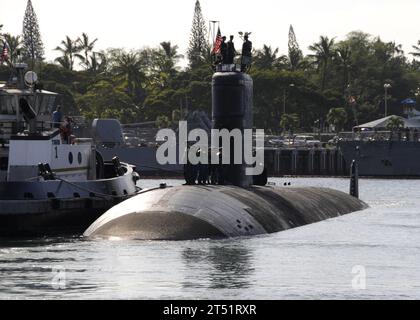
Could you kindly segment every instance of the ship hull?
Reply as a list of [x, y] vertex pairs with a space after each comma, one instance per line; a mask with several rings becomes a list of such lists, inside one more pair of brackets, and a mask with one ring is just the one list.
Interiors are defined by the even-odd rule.
[[342, 154], [348, 166], [353, 159], [358, 159], [359, 175], [363, 176], [382, 177], [420, 177], [420, 142], [393, 141], [346, 141], [338, 143], [338, 147]]
[[162, 165], [157, 162], [156, 157], [156, 148], [146, 147], [133, 147], [131, 148], [123, 146], [119, 146], [112, 148], [107, 148], [99, 146], [96, 147], [105, 160], [109, 160], [116, 156], [118, 156], [121, 161], [128, 163], [136, 167], [136, 170], [142, 174], [147, 175], [179, 176], [183, 174], [183, 165], [175, 164], [169, 165], [171, 164]]
[[0, 182], [0, 237], [20, 237], [74, 235], [81, 235], [86, 228], [102, 214], [117, 204], [138, 193], [136, 185], [136, 176], [131, 167], [127, 165], [127, 172], [122, 176], [107, 179], [81, 182], [68, 182], [61, 180], [33, 182]]

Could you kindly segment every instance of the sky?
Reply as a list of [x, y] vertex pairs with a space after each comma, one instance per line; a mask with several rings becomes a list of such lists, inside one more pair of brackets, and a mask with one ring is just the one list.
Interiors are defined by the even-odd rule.
[[[420, 38], [420, 0], [287, 0], [200, 0], [205, 21], [219, 20], [222, 34], [227, 35], [234, 34], [239, 43], [238, 31], [246, 31], [253, 32], [250, 39], [257, 49], [266, 44], [279, 49], [282, 54], [287, 54], [288, 30], [292, 23], [299, 43], [304, 53], [308, 53], [307, 47], [317, 41], [321, 35], [343, 40], [350, 31], [360, 30], [375, 36], [380, 36], [383, 41], [394, 41], [402, 46], [407, 54]], [[67, 35], [74, 39], [78, 37], [85, 31], [91, 39], [98, 38], [96, 50], [118, 47], [129, 49], [136, 49], [146, 47], [157, 47], [161, 41], [170, 41], [178, 46], [183, 55], [187, 51], [194, 9], [195, 0], [67, 0], [32, 0], [39, 22], [46, 53], [47, 60], [52, 61], [60, 54], [53, 50]], [[2, 31], [16, 35], [22, 33], [22, 22], [27, 0], [0, 0], [0, 24], [4, 25]]]

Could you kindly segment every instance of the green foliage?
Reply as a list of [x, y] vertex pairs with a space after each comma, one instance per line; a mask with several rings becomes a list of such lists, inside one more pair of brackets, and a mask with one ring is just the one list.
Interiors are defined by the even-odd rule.
[[171, 122], [167, 116], [161, 115], [156, 118], [156, 125], [159, 129], [168, 128], [171, 126]]
[[207, 32], [206, 23], [203, 17], [201, 7], [199, 0], [196, 0], [193, 20], [188, 51], [188, 57], [191, 68], [195, 68], [200, 66], [204, 64], [209, 58], [210, 49], [207, 40]]
[[279, 69], [283, 69], [287, 62], [287, 57], [283, 56], [277, 57], [279, 49], [277, 48], [273, 50], [270, 46], [264, 45], [261, 50], [256, 50], [254, 55], [253, 64], [257, 69], [266, 70], [270, 70], [278, 68]]
[[347, 121], [347, 113], [344, 108], [331, 108], [327, 115], [327, 119], [328, 123], [333, 125], [335, 126], [335, 130], [336, 132], [340, 132], [343, 128], [345, 124]]
[[298, 127], [299, 123], [299, 116], [296, 114], [283, 114], [281, 118], [280, 125], [280, 127], [284, 129], [286, 131], [292, 131], [292, 132]]
[[28, 0], [23, 23], [23, 32], [22, 36], [23, 48], [23, 55], [24, 59], [30, 61], [32, 66], [34, 66], [35, 62], [41, 62], [44, 58], [44, 49], [39, 28], [37, 17], [32, 5], [31, 0]]
[[318, 69], [321, 73], [321, 91], [325, 90], [325, 85], [328, 69], [331, 61], [334, 55], [334, 39], [330, 39], [325, 36], [321, 36], [319, 42], [315, 43], [308, 48], [315, 53], [311, 56], [314, 60], [314, 62], [317, 66]]
[[400, 128], [404, 128], [404, 121], [400, 118], [394, 116], [389, 119], [386, 128], [389, 130], [396, 130]]
[[293, 71], [299, 69], [302, 65], [303, 67], [303, 55], [296, 38], [296, 36], [292, 25], [290, 25], [289, 33], [288, 52], [288, 60], [290, 68]]
[[59, 46], [56, 47], [55, 50], [61, 52], [62, 56], [55, 59], [55, 61], [59, 63], [62, 67], [68, 70], [73, 70], [74, 64], [75, 59], [77, 54], [80, 50], [77, 44], [78, 40], [73, 40], [68, 36], [66, 36], [66, 39], [61, 42], [61, 47]]
[[20, 36], [14, 36], [8, 33], [3, 35], [4, 39], [8, 45], [9, 47], [9, 52], [7, 61], [6, 61], [9, 67], [12, 67], [17, 61], [18, 57], [21, 53], [22, 47], [22, 41]]
[[120, 119], [123, 123], [134, 122], [137, 120], [137, 110], [132, 100], [126, 95], [124, 91], [116, 87], [114, 83], [107, 81], [100, 81], [88, 88], [87, 93], [76, 98], [76, 102], [80, 113], [88, 119], [114, 117]]
[[[287, 56], [274, 47], [267, 44], [254, 51], [251, 73], [254, 81], [254, 126], [277, 133], [285, 128], [306, 131], [312, 130], [315, 122], [334, 124], [337, 130], [348, 130], [356, 125], [382, 117], [384, 113], [384, 82], [393, 85], [388, 91], [388, 114], [402, 115], [401, 101], [409, 97], [414, 98], [420, 87], [420, 42], [413, 45], [413, 51], [403, 56], [401, 46], [394, 42], [386, 42], [359, 31], [349, 33], [342, 42], [323, 36], [309, 48], [313, 52], [305, 57], [302, 53], [292, 26], [290, 26]], [[95, 51], [97, 40], [84, 33], [77, 39], [65, 38], [56, 49], [59, 56], [54, 63], [35, 63], [35, 69], [45, 89], [61, 93], [63, 110], [73, 115], [82, 114], [91, 119], [98, 117], [116, 117], [122, 122], [159, 121], [160, 125], [168, 126], [177, 121], [189, 111], [200, 110], [211, 116], [211, 82], [213, 71], [209, 62], [210, 51], [207, 41], [207, 31], [200, 4], [197, 0], [187, 55], [190, 67], [183, 69], [179, 67], [181, 56], [178, 46], [168, 41], [161, 42], [158, 47], [129, 50], [117, 48], [99, 52]], [[9, 79], [11, 64], [16, 61], [18, 47], [25, 47], [25, 40], [6, 33], [5, 37], [10, 46], [10, 58], [7, 65], [0, 66], [0, 81]], [[349, 105], [350, 97], [354, 97], [356, 103]], [[407, 57], [413, 58], [410, 62]]]

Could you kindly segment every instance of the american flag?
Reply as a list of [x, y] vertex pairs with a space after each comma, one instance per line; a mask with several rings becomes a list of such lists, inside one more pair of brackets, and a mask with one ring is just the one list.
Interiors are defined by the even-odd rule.
[[0, 55], [0, 63], [2, 63], [8, 59], [9, 51], [9, 49], [7, 44], [4, 40], [3, 42], [3, 48]]
[[212, 53], [215, 54], [219, 54], [221, 49], [222, 39], [221, 32], [219, 27], [218, 30], [214, 45]]

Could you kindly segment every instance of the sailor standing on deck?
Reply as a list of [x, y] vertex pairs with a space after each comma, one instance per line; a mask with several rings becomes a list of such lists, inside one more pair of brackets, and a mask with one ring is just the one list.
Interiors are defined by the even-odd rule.
[[60, 128], [60, 127], [62, 120], [61, 106], [57, 106], [57, 110], [53, 112], [52, 120], [54, 129], [55, 128]]
[[235, 49], [234, 42], [233, 43], [234, 36], [232, 35], [231, 34], [230, 39], [227, 44], [227, 64], [233, 64], [234, 62], [234, 58], [236, 55], [237, 54]]
[[220, 53], [222, 57], [222, 64], [227, 64], [228, 56], [228, 47], [225, 41], [226, 41], [226, 37], [224, 36], [223, 35], [220, 49]]
[[242, 70], [244, 73], [251, 64], [252, 58], [252, 43], [253, 42], [249, 41], [249, 34], [245, 34], [244, 39], [245, 40], [243, 44], [242, 53]]

